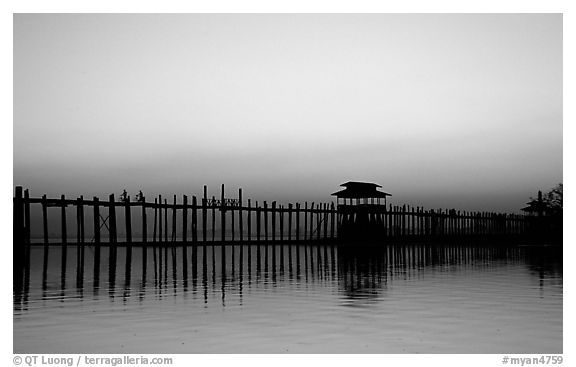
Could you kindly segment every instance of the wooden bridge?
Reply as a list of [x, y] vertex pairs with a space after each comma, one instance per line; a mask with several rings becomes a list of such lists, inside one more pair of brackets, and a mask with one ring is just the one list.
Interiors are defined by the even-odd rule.
[[[148, 202], [142, 194], [135, 202], [125, 195], [118, 201], [112, 193], [105, 202], [96, 197], [88, 200], [81, 196], [74, 199], [67, 198], [62, 194], [60, 198], [30, 197], [29, 191], [17, 185], [14, 200], [14, 254], [24, 244], [65, 245], [70, 243], [100, 245], [164, 245], [206, 243], [214, 244], [263, 242], [330, 241], [368, 237], [374, 239], [391, 240], [467, 238], [522, 235], [528, 230], [530, 220], [526, 215], [434, 209], [429, 210], [419, 207], [384, 205], [369, 206], [357, 205], [335, 205], [331, 203], [313, 203], [279, 205], [275, 202], [243, 201], [242, 189], [238, 189], [238, 198], [230, 199], [225, 197], [225, 190], [222, 184], [220, 198], [208, 197], [205, 185], [202, 198], [183, 196], [179, 203], [175, 194], [170, 202], [161, 195]], [[41, 210], [42, 235], [32, 237], [31, 211]], [[59, 238], [49, 234], [49, 208], [57, 208], [59, 212], [55, 219], [60, 228]], [[350, 227], [350, 223], [363, 223], [360, 227]], [[87, 221], [92, 223], [86, 232], [85, 227]], [[135, 222], [135, 210], [140, 218]], [[75, 221], [67, 217], [75, 214]], [[73, 230], [68, 229], [72, 221]], [[70, 238], [70, 231], [75, 238]]]

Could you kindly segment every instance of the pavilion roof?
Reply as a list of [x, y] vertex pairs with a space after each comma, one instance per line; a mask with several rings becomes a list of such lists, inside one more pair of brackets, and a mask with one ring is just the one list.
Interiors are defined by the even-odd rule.
[[356, 182], [352, 181], [339, 185], [344, 187], [346, 189], [330, 194], [339, 198], [384, 198], [387, 196], [391, 196], [391, 194], [384, 192], [378, 191], [377, 188], [382, 186], [374, 183]]

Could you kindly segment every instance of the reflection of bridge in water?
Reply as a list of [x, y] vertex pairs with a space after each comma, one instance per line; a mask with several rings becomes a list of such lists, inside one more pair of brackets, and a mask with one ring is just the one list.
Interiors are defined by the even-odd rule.
[[[126, 247], [104, 246], [33, 247], [27, 254], [22, 278], [14, 278], [14, 307], [24, 310], [28, 307], [30, 288], [41, 291], [43, 300], [55, 296], [62, 299], [68, 296], [82, 296], [86, 291], [106, 292], [111, 299], [127, 300], [135, 296], [141, 300], [152, 295], [160, 298], [179, 292], [189, 293], [207, 303], [216, 296], [225, 304], [228, 294], [233, 294], [241, 300], [245, 291], [256, 286], [277, 288], [289, 284], [294, 286], [307, 285], [337, 284], [342, 294], [351, 301], [377, 297], [385, 290], [389, 281], [425, 276], [425, 271], [450, 271], [450, 266], [455, 265], [459, 270], [468, 266], [492, 266], [499, 261], [527, 261], [533, 271], [544, 272], [561, 271], [561, 255], [555, 267], [541, 266], [542, 253], [550, 254], [549, 249], [499, 246], [493, 247], [458, 245], [421, 245], [413, 244], [389, 245], [378, 248], [341, 248], [331, 245], [262, 244], [258, 245], [206, 246], [170, 246]], [[548, 258], [544, 264], [551, 264]]]

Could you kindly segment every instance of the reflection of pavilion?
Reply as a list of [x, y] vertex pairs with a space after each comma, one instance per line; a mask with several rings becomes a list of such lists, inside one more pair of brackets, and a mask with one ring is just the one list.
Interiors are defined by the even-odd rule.
[[386, 256], [386, 248], [353, 248], [339, 247], [338, 252], [338, 262], [339, 284], [340, 291], [346, 301], [346, 306], [362, 306], [370, 304], [379, 300], [382, 296], [382, 292], [385, 291], [387, 280], [388, 260]]
[[383, 236], [382, 216], [380, 214], [384, 212], [386, 207], [386, 197], [392, 195], [388, 193], [377, 190], [382, 187], [376, 183], [354, 182], [348, 182], [341, 185], [346, 188], [331, 195], [337, 197], [338, 220], [339, 226], [338, 233], [340, 238], [355, 239], [371, 239], [378, 238]]

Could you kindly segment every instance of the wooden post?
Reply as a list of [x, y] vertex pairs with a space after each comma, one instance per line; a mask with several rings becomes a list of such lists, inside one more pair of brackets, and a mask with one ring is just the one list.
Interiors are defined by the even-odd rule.
[[268, 216], [267, 203], [265, 200], [263, 205], [264, 211], [264, 232], [265, 236], [264, 237], [266, 242], [268, 242]]
[[79, 244], [80, 242], [81, 233], [80, 224], [81, 223], [80, 216], [81, 200], [79, 196], [76, 200], [76, 243]]
[[[157, 238], [157, 225], [158, 211], [157, 200], [155, 197], [154, 202], [154, 213], [153, 232], [153, 242], [156, 242]], [[154, 249], [154, 254], [156, 253]]]
[[47, 208], [47, 198], [45, 194], [42, 197], [42, 211], [43, 231], [44, 245], [48, 245], [49, 244], [48, 233], [48, 229]]
[[292, 241], [292, 221], [293, 205], [291, 202], [288, 206], [288, 241]]
[[412, 210], [414, 214], [413, 221], [413, 228], [414, 234], [415, 236], [419, 236], [421, 235], [420, 230], [420, 216], [419, 207], [417, 206], [414, 208], [413, 206]]
[[[100, 245], [101, 241], [100, 228], [100, 219], [99, 204], [99, 200], [97, 197], [93, 197], [94, 205], [94, 216], [93, 220], [94, 232], [94, 241], [96, 245]], [[45, 200], [46, 196], [46, 195], [42, 196]]]
[[296, 234], [295, 232], [296, 241], [299, 241], [300, 237], [300, 204], [298, 203], [296, 203], [296, 211], [295, 215], [296, 219]]
[[26, 244], [30, 244], [31, 233], [31, 229], [30, 210], [29, 191], [27, 188], [24, 192], [24, 241]]
[[437, 222], [436, 215], [434, 209], [431, 209], [430, 212], [430, 225], [431, 229], [430, 234], [432, 236], [436, 236], [437, 232], [436, 233]]
[[84, 199], [82, 194], [80, 197], [80, 229], [81, 235], [80, 237], [81, 243], [85, 243], [85, 228], [84, 209]]
[[406, 235], [406, 223], [405, 219], [406, 209], [406, 205], [404, 205], [402, 206], [401, 223], [401, 233], [402, 237], [405, 237]]
[[275, 241], [276, 237], [276, 201], [273, 201], [272, 204], [272, 211], [271, 209], [272, 217], [271, 219], [272, 223], [272, 241]]
[[330, 229], [330, 236], [333, 240], [335, 237], [335, 207], [334, 202], [332, 202], [330, 207], [331, 215], [330, 213], [331, 221], [330, 219], [331, 224]]
[[62, 242], [65, 246], [67, 243], [67, 231], [66, 224], [67, 226], [66, 219], [66, 207], [65, 196], [61, 194], [61, 232]]
[[426, 210], [422, 207], [421, 206], [422, 224], [422, 232], [423, 236], [427, 236], [428, 233], [427, 232], [428, 228], [427, 223], [427, 215]]
[[432, 210], [430, 209], [431, 210], [426, 210], [426, 235], [428, 236], [432, 236]]
[[215, 240], [215, 235], [216, 229], [215, 230], [216, 215], [216, 211], [215, 198], [213, 195], [212, 200], [212, 242], [216, 241]]
[[[140, 199], [142, 200], [142, 242], [145, 243], [147, 242], [147, 221], [146, 204], [145, 197], [142, 196]], [[146, 249], [144, 249], [142, 254], [146, 254]]]
[[313, 221], [314, 215], [313, 217], [314, 211], [314, 202], [311, 203], [310, 212], [310, 227], [309, 240], [313, 240]]
[[177, 231], [177, 218], [176, 199], [176, 195], [173, 196], [172, 216], [172, 226], [171, 241], [174, 243], [176, 241]]
[[260, 241], [261, 239], [261, 216], [260, 209], [258, 205], [258, 201], [256, 201], [256, 209], [255, 207], [256, 215], [256, 233], [257, 241]]
[[462, 216], [460, 211], [458, 211], [456, 215], [457, 215], [456, 219], [457, 231], [458, 236], [461, 236], [462, 234]]
[[[322, 204], [319, 204], [318, 206], [316, 218], [316, 224], [317, 240], [320, 240], [321, 236], [321, 232], [322, 210]], [[318, 258], [320, 259], [320, 255]]]
[[436, 209], [432, 211], [434, 212], [433, 213], [435, 233], [437, 236], [441, 236], [442, 234], [442, 220], [441, 209]]
[[198, 240], [197, 231], [197, 200], [196, 196], [193, 196], [192, 199], [192, 229], [191, 227], [192, 233], [192, 240], [195, 244]]
[[164, 199], [164, 240], [167, 244], [168, 240], [168, 206], [167, 199]]
[[[230, 216], [231, 224], [231, 240], [234, 241], [235, 239], [235, 208], [233, 207], [232, 206], [230, 212], [231, 214], [231, 218]], [[234, 252], [233, 253], [234, 255]]]
[[279, 227], [280, 231], [280, 241], [283, 241], [284, 239], [284, 206], [280, 206], [279, 213], [279, 219], [280, 223]]
[[[13, 201], [13, 282], [13, 286], [15, 291], [20, 292], [29, 288], [23, 284], [28, 283], [25, 279], [30, 277], [24, 274], [29, 273], [26, 269], [30, 267], [26, 265], [27, 261], [25, 241], [24, 205], [23, 194], [23, 188], [20, 186], [16, 186]], [[47, 256], [45, 255], [45, 264], [47, 260]], [[45, 247], [45, 254], [48, 248]]]
[[396, 237], [401, 237], [402, 233], [400, 211], [401, 207], [399, 206], [394, 206], [394, 213], [395, 231]]
[[15, 195], [13, 205], [13, 265], [14, 275], [16, 275], [19, 268], [20, 270], [23, 263], [23, 257], [24, 253], [23, 248], [24, 236], [25, 238], [24, 230], [24, 213], [23, 190], [22, 186], [15, 186]]
[[225, 223], [226, 218], [225, 214], [226, 210], [225, 205], [225, 191], [224, 184], [222, 184], [221, 187], [221, 196], [220, 207], [221, 227], [221, 239], [224, 243], [225, 240], [226, 232], [226, 221]]
[[324, 215], [323, 213], [324, 221], [324, 239], [327, 239], [328, 237], [328, 217], [329, 219], [328, 210], [328, 204], [325, 203], [323, 207], [324, 207]]
[[381, 217], [380, 215], [381, 221], [381, 225], [383, 238], [388, 236], [388, 231], [386, 219], [387, 217], [387, 209], [385, 205], [383, 205], [380, 210], [381, 212]]
[[251, 201], [252, 200], [248, 199], [247, 218], [247, 237], [248, 241], [251, 241], [251, 215], [252, 217], [251, 210]]
[[202, 213], [202, 234], [203, 242], [207, 242], [207, 191], [207, 187], [205, 184], [203, 187]]
[[158, 242], [163, 242], [163, 237], [162, 212], [162, 197], [163, 196], [159, 195], [158, 202]]
[[132, 236], [131, 215], [130, 198], [128, 195], [127, 200], [124, 204], [125, 208], [125, 212], [126, 240], [129, 245], [130, 244], [132, 243]]
[[182, 242], [185, 243], [187, 242], [187, 233], [188, 221], [187, 223], [188, 217], [188, 197], [185, 195], [183, 195], [183, 202], [182, 223]]
[[389, 204], [386, 221], [387, 221], [388, 233], [388, 234], [391, 238], [393, 236], [393, 232], [392, 213], [392, 206], [393, 205]]
[[[243, 234], [243, 205], [242, 190], [243, 189], [239, 188], [239, 237], [241, 242], [243, 242], [244, 237]], [[242, 251], [241, 254], [242, 256]]]
[[304, 240], [306, 240], [308, 235], [308, 206], [307, 202], [305, 202], [304, 215]]
[[115, 201], [114, 194], [110, 194], [109, 199], [109, 233], [109, 242], [114, 243], [118, 242], [117, 241], [117, 233], [116, 222]]

